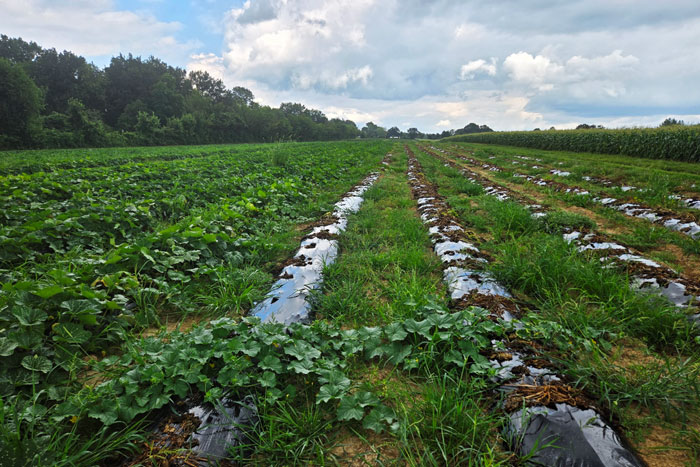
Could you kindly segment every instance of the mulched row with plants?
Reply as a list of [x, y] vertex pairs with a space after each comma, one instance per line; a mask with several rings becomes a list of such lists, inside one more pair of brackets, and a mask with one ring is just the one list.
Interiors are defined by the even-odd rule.
[[509, 413], [508, 436], [511, 447], [524, 459], [530, 462], [557, 465], [564, 463], [595, 465], [642, 465], [636, 457], [621, 441], [619, 436], [604, 420], [595, 404], [580, 391], [564, 383], [551, 364], [540, 357], [541, 344], [518, 337], [518, 330], [525, 328], [516, 318], [520, 312], [510, 293], [484, 270], [473, 267], [480, 262], [485, 266], [488, 261], [474, 244], [475, 237], [467, 232], [449, 212], [449, 207], [422, 173], [422, 168], [410, 149], [406, 147], [409, 157], [409, 180], [423, 220], [430, 227], [436, 252], [448, 266], [444, 271], [455, 306], [476, 305], [489, 311], [491, 319], [512, 333], [504, 338], [492, 340], [493, 348], [489, 356], [490, 362], [498, 371], [493, 377], [500, 384], [499, 389], [507, 394], [503, 409]]
[[[700, 387], [697, 366], [697, 329], [667, 301], [650, 295], [635, 293], [629, 286], [629, 279], [612, 268], [604, 267], [597, 257], [582, 253], [572, 244], [567, 243], [560, 233], [567, 227], [595, 226], [587, 218], [566, 212], [555, 212], [536, 216], [523, 205], [497, 196], [486, 196], [481, 185], [468, 181], [460, 166], [452, 167], [437, 158], [418, 153], [427, 175], [435, 182], [452, 207], [452, 212], [478, 232], [485, 232], [484, 248], [496, 259], [485, 267], [502, 283], [508, 285], [518, 298], [535, 304], [540, 311], [536, 316], [526, 315], [524, 321], [547, 321], [560, 332], [542, 334], [557, 350], [545, 349], [545, 353], [559, 363], [561, 372], [582, 388], [621, 423], [646, 461], [660, 465], [677, 465], [700, 454], [700, 446], [695, 440], [693, 433], [697, 426], [697, 392]], [[565, 333], [575, 339], [560, 338]]]
[[[580, 252], [593, 255], [606, 263], [623, 269], [634, 279], [631, 286], [641, 290], [658, 292], [672, 303], [690, 314], [689, 319], [700, 323], [700, 311], [698, 311], [698, 302], [700, 298], [700, 283], [695, 279], [681, 274], [646, 257], [640, 252], [616, 241], [595, 229], [592, 223], [579, 223], [579, 225], [558, 226], [558, 230], [568, 242], [574, 242]], [[538, 219], [545, 223], [552, 222], [548, 219], [544, 219], [551, 211], [519, 193], [515, 192], [484, 177], [464, 166], [459, 165], [444, 155], [422, 146], [423, 151], [464, 174], [467, 179], [482, 186], [486, 194], [493, 196], [502, 201], [511, 200], [523, 205]]]
[[[179, 378], [166, 393], [160, 385], [164, 373], [152, 364], [148, 377], [137, 371], [119, 377], [124, 391], [113, 405], [100, 403], [96, 386], [114, 375], [113, 364], [122, 369], [145, 360], [151, 340], [139, 341], [134, 333], [167, 320], [179, 321], [187, 316], [211, 317], [242, 313], [265, 295], [278, 259], [289, 254], [298, 234], [294, 226], [320, 214], [385, 155], [386, 142], [370, 144], [342, 143], [315, 146], [296, 155], [298, 147], [274, 146], [262, 155], [244, 157], [234, 151], [186, 160], [153, 163], [165, 169], [161, 178], [144, 163], [111, 166], [108, 159], [102, 167], [83, 169], [90, 178], [101, 178], [96, 173], [111, 174], [108, 181], [91, 190], [91, 183], [79, 181], [82, 168], [4, 177], [3, 203], [8, 204], [16, 192], [31, 212], [33, 197], [37, 215], [46, 217], [39, 223], [10, 223], [2, 227], [4, 243], [16, 239], [46, 242], [51, 253], [40, 248], [20, 264], [24, 248], [2, 249], [4, 254], [17, 253], [0, 265], [0, 361], [5, 369], [0, 377], [1, 415], [8, 430], [3, 432], [3, 446], [16, 453], [36, 453], [44, 464], [59, 464], [72, 456], [84, 456], [83, 447], [110, 441], [118, 431], [104, 427], [162, 406], [174, 390], [179, 397], [194, 381]], [[178, 206], [172, 222], [151, 207], [168, 199]], [[211, 191], [203, 204], [189, 200], [189, 186]], [[142, 393], [134, 382], [153, 381], [154, 387]], [[136, 436], [130, 427], [124, 427], [124, 437]], [[186, 372], [193, 364], [182, 360], [183, 368], [176, 371]], [[201, 183], [193, 175], [200, 169]], [[133, 185], [146, 187], [131, 192]], [[213, 163], [214, 172], [203, 162]]]
[[[574, 195], [588, 198], [597, 203], [620, 212], [627, 216], [646, 220], [663, 226], [669, 229], [689, 236], [694, 239], [700, 238], [700, 225], [695, 214], [688, 212], [679, 212], [669, 209], [649, 206], [645, 203], [616, 198], [601, 191], [593, 196], [590, 191], [574, 185], [569, 185], [549, 179], [518, 173], [514, 173], [512, 177], [518, 177], [528, 181], [538, 187], [544, 187], [561, 193]], [[502, 168], [496, 165], [458, 154], [455, 156], [467, 162], [493, 172], [502, 172]]]
[[[134, 465], [161, 457], [167, 458], [170, 465], [180, 465], [214, 463], [229, 463], [230, 451], [247, 454], [246, 446], [257, 441], [253, 432], [261, 422], [256, 405], [257, 394], [253, 390], [248, 394], [231, 394], [227, 389], [225, 379], [218, 379], [221, 387], [206, 393], [198, 392], [186, 399], [177, 401], [172, 407], [177, 413], [160, 421], [158, 429], [145, 445], [145, 449], [129, 464]], [[335, 205], [333, 211], [318, 222], [302, 240], [300, 247], [290, 263], [281, 270], [278, 280], [272, 287], [268, 296], [250, 311], [250, 316], [258, 319], [263, 323], [278, 323], [287, 326], [294, 324], [308, 324], [311, 320], [309, 314], [311, 306], [307, 299], [314, 288], [318, 288], [321, 283], [321, 273], [325, 266], [333, 263], [338, 253], [337, 237], [347, 226], [348, 216], [357, 212], [363, 202], [362, 194], [378, 180], [380, 173], [371, 173], [342, 197]], [[275, 372], [267, 371], [259, 377], [267, 382], [276, 381]], [[389, 153], [382, 162], [386, 163], [391, 158]], [[262, 369], [269, 369], [267, 363]]]
[[612, 174], [608, 176], [602, 175], [589, 175], [595, 167], [591, 167], [590, 164], [569, 160], [556, 162], [552, 160], [548, 164], [540, 157], [504, 153], [490, 150], [468, 151], [458, 147], [448, 147], [448, 149], [461, 153], [467, 152], [471, 156], [483, 161], [491, 161], [511, 170], [525, 171], [529, 175], [541, 175], [546, 172], [553, 176], [588, 182], [594, 190], [598, 190], [602, 187], [612, 191], [617, 196], [630, 196], [644, 200], [654, 206], [700, 209], [700, 197], [697, 193], [697, 177], [691, 178], [672, 177], [658, 173], [650, 180], [647, 173], [644, 179], [634, 178], [638, 181], [628, 181], [625, 175], [617, 175], [612, 178], [616, 168], [607, 168]]

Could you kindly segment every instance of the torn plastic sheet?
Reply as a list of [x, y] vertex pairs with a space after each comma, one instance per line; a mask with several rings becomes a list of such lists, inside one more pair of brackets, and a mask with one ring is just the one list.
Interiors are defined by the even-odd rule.
[[643, 290], [649, 288], [658, 289], [659, 292], [672, 303], [676, 306], [684, 308], [691, 304], [696, 304], [700, 301], [700, 297], [688, 294], [685, 285], [679, 282], [670, 281], [662, 287], [656, 278], [636, 278], [632, 284], [633, 286]]
[[468, 295], [473, 292], [477, 292], [484, 295], [488, 295], [499, 296], [509, 298], [511, 297], [507, 290], [488, 274], [481, 271], [472, 271], [457, 267], [452, 266], [445, 269], [443, 273], [444, 279], [448, 286], [452, 300], [458, 300]]
[[248, 432], [259, 420], [257, 410], [252, 397], [248, 396], [242, 401], [237, 401], [224, 397], [217, 406], [208, 407], [200, 405], [192, 408], [188, 411], [202, 421], [201, 426], [190, 436], [193, 443], [192, 450], [196, 455], [209, 461], [217, 461], [228, 457], [228, 449], [232, 447], [245, 446], [248, 442]]
[[636, 262], [652, 267], [660, 269], [661, 265], [653, 261], [634, 254], [622, 254], [617, 257], [618, 259], [626, 262], [629, 261]]
[[616, 243], [610, 242], [594, 242], [587, 244], [578, 246], [577, 249], [578, 251], [595, 250], [622, 250], [627, 251], [627, 248], [623, 246]]
[[554, 169], [550, 170], [550, 172], [551, 174], [564, 177], [567, 177], [571, 175], [571, 172], [558, 170], [559, 169]]
[[593, 409], [581, 409], [565, 404], [556, 404], [556, 408], [539, 407], [527, 408], [517, 411], [510, 415], [509, 434], [513, 444], [518, 446], [521, 454], [535, 453], [530, 461], [536, 465], [561, 466], [641, 467], [642, 465], [630, 451], [625, 448], [615, 430], [605, 423]]
[[[525, 359], [521, 353], [517, 352], [505, 352], [512, 356], [506, 360], [501, 360], [493, 359], [489, 360], [492, 367], [498, 370], [493, 378], [493, 382], [505, 384], [500, 389], [501, 391], [508, 392], [512, 391], [514, 386], [521, 385], [539, 385], [555, 383], [561, 380], [550, 368], [538, 368], [526, 364]], [[524, 368], [528, 371], [515, 371], [516, 368]], [[499, 341], [492, 341], [496, 346]], [[514, 379], [518, 381], [513, 383]]]

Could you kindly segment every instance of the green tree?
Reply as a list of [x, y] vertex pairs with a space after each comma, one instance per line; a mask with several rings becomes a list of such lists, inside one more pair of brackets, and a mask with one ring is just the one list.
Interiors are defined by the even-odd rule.
[[386, 129], [373, 123], [374, 122], [369, 122], [361, 129], [361, 134], [363, 138], [386, 138], [387, 133]]
[[27, 68], [36, 85], [44, 90], [46, 113], [57, 112], [66, 113], [69, 99], [74, 98], [80, 100], [87, 108], [104, 111], [104, 79], [103, 74], [96, 66], [87, 63], [84, 58], [67, 51], [58, 54], [55, 49], [48, 49], [41, 52]]
[[161, 121], [166, 121], [168, 118], [181, 116], [185, 107], [185, 102], [184, 98], [177, 88], [176, 78], [168, 73], [164, 73], [154, 85], [150, 91], [148, 99], [146, 102], [153, 113], [159, 117]]
[[221, 80], [212, 77], [207, 71], [191, 71], [188, 76], [196, 91], [206, 98], [216, 103], [224, 101], [228, 97], [232, 96], [231, 92], [229, 91]]
[[0, 58], [0, 147], [28, 147], [38, 143], [38, 139], [41, 128], [40, 112], [42, 108], [42, 96], [40, 90], [29, 77], [23, 68], [19, 65], [13, 65], [8, 59]]
[[144, 144], [157, 144], [161, 126], [160, 118], [154, 114], [141, 111], [138, 113], [137, 122], [135, 128], [136, 131], [143, 140]]
[[684, 121], [669, 117], [664, 120], [660, 125], [661, 127], [666, 126], [685, 125]]
[[4, 58], [13, 63], [27, 63], [33, 61], [42, 50], [40, 46], [34, 42], [27, 43], [20, 38], [10, 38], [6, 35], [0, 35], [0, 58]]
[[79, 99], [70, 98], [68, 101], [68, 120], [71, 126], [76, 144], [82, 146], [90, 146], [97, 147], [105, 145], [107, 141], [107, 131], [97, 112], [88, 110]]
[[407, 131], [407, 135], [409, 139], [415, 139], [423, 136], [421, 132], [416, 128], [409, 128]]

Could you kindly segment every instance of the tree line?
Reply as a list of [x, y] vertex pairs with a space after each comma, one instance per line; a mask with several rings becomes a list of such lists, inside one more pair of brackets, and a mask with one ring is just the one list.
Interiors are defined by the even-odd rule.
[[439, 139], [447, 136], [494, 131], [487, 126], [471, 123], [460, 129], [431, 134], [410, 127], [405, 133], [397, 127], [386, 129], [369, 121], [360, 131], [353, 121], [327, 117], [320, 110], [310, 109], [299, 103], [282, 103], [277, 109], [255, 103], [253, 92], [243, 87], [227, 88], [223, 82], [204, 71], [187, 72], [152, 56], [147, 59], [122, 54], [112, 58], [108, 66], [100, 68], [72, 52], [43, 48], [36, 43], [0, 34], [0, 149], [97, 147], [112, 146], [193, 144], [328, 140], [367, 138]]
[[54, 49], [45, 49], [35, 43], [2, 35], [0, 39], [0, 148], [53, 148], [152, 145], [331, 140], [356, 138], [362, 134], [351, 120], [329, 119], [321, 111], [310, 109], [299, 103], [282, 103], [278, 109], [256, 103], [252, 91], [242, 87], [227, 88], [222, 81], [203, 71], [187, 72], [153, 57], [147, 58], [120, 55], [112, 58], [108, 66], [101, 69], [69, 51], [58, 52]]

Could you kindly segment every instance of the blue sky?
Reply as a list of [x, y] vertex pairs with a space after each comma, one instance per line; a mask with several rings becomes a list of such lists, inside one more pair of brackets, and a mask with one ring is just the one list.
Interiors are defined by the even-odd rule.
[[[239, 0], [234, 1], [214, 0], [169, 1], [161, 0], [119, 0], [114, 3], [117, 10], [139, 11], [152, 15], [162, 22], [179, 22], [183, 27], [174, 35], [179, 41], [186, 42], [192, 38], [196, 38], [201, 44], [196, 51], [208, 53], [220, 53], [223, 46], [223, 26], [220, 20], [233, 8], [240, 8], [244, 2]], [[186, 64], [180, 62], [180, 67]]]
[[700, 123], [700, 19], [700, 3], [696, 0], [501, 0], [497, 2], [466, 0], [191, 0], [0, 0], [0, 33], [38, 42], [43, 46], [71, 50], [104, 67], [113, 55], [131, 52], [145, 57], [151, 55], [188, 70], [206, 70], [229, 85], [251, 88], [259, 103], [275, 106], [292, 100], [323, 111], [330, 117], [350, 118], [361, 126], [370, 120], [384, 126], [413, 127], [429, 132], [462, 127], [471, 121], [498, 129], [569, 128], [583, 122], [611, 127], [656, 125], [669, 116]]

